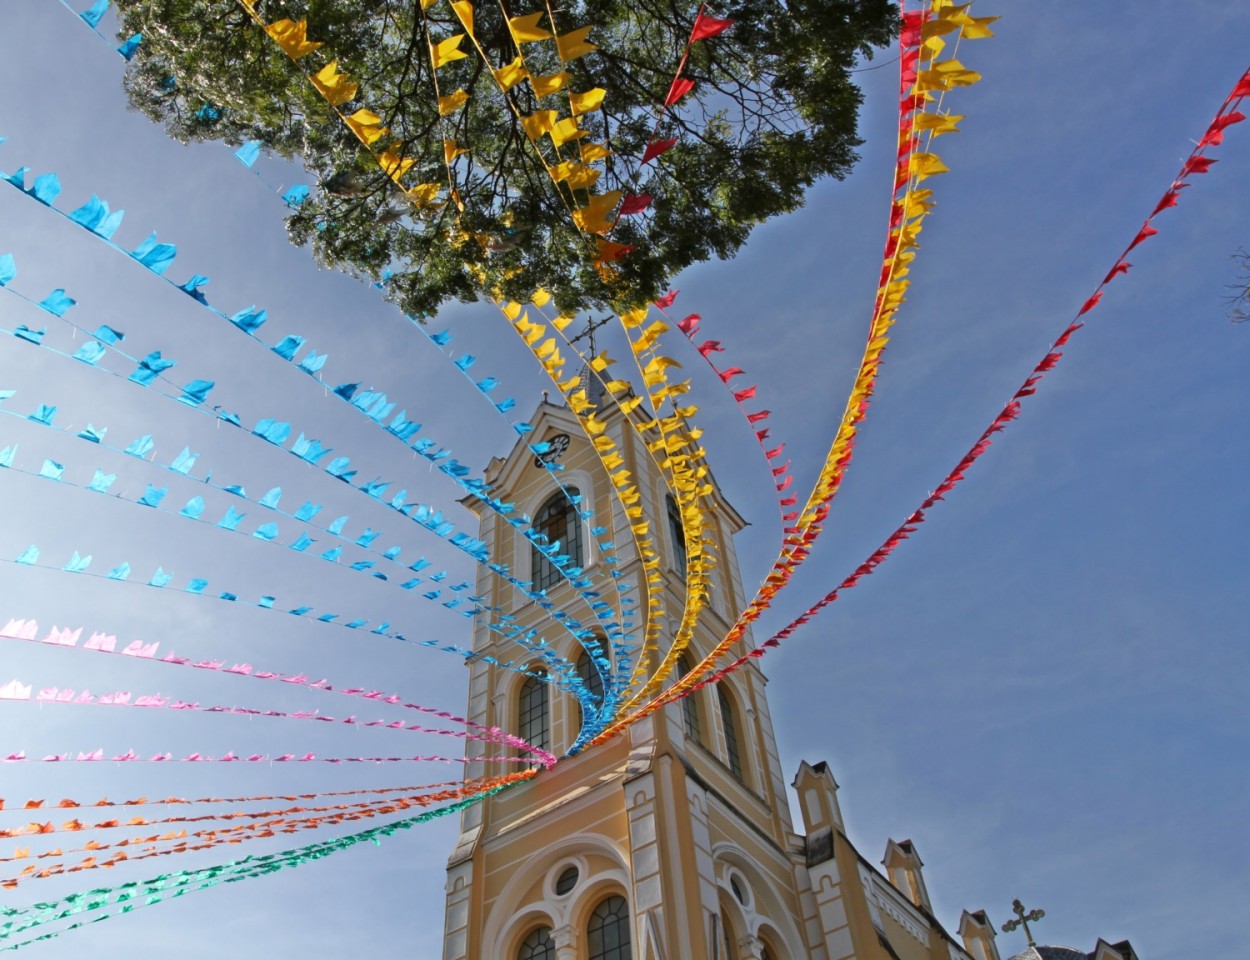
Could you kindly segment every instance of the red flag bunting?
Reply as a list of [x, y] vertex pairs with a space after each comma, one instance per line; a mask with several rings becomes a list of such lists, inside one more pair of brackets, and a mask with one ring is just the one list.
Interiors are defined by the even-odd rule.
[[672, 306], [680, 291], [673, 288], [654, 302], [656, 307], [662, 310]]
[[709, 16], [700, 11], [697, 17], [691, 33], [690, 44], [698, 41], [716, 36], [725, 31], [736, 22], [731, 19], [720, 19]]
[[1215, 159], [1201, 156], [1191, 156], [1185, 163], [1182, 169], [1183, 175], [1194, 174], [1203, 174], [1207, 173], [1212, 165], [1219, 161]]
[[1152, 217], [1165, 209], [1177, 206], [1179, 198], [1178, 190], [1173, 189], [1166, 192], [1154, 209], [1151, 215]]
[[1107, 284], [1114, 278], [1119, 275], [1127, 273], [1132, 265], [1126, 261], [1120, 261], [1115, 265], [1103, 280], [1103, 284]]
[[1132, 249], [1148, 238], [1157, 234], [1159, 231], [1147, 223], [1141, 229], [1129, 246], [1129, 249]]
[[644, 164], [666, 152], [678, 143], [676, 138], [657, 138], [648, 144], [641, 161]]
[[695, 87], [695, 82], [685, 77], [678, 76], [674, 78], [664, 103], [665, 106], [673, 106], [692, 91]]
[[1199, 142], [1198, 147], [1217, 146], [1222, 143], [1224, 130], [1229, 126], [1245, 120], [1246, 116], [1238, 111], [1218, 117], [1212, 122], [1207, 131]]
[[1100, 302], [1102, 295], [1102, 291], [1098, 291], [1089, 298], [1080, 309], [1078, 316], [1083, 315], [1093, 309]]
[[651, 195], [645, 194], [627, 196], [623, 202], [619, 211], [619, 215], [630, 215], [637, 214], [642, 212], [651, 205], [653, 199]]
[[719, 340], [708, 340], [696, 347], [698, 351], [703, 357], [707, 358], [711, 352], [723, 352], [724, 348]]

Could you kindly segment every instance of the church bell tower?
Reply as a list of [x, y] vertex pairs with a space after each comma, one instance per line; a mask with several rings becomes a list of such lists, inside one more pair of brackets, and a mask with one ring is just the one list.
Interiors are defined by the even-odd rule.
[[[917, 862], [904, 891], [867, 865], [845, 837], [834, 781], [825, 764], [803, 765], [796, 780], [805, 833], [794, 832], [766, 697], [766, 680], [754, 660], [744, 668], [635, 724], [627, 732], [462, 811], [460, 835], [447, 867], [444, 960], [845, 960], [851, 956], [876, 960], [972, 960], [931, 917]], [[543, 400], [529, 422], [533, 429], [485, 471], [494, 495], [514, 505], [590, 578], [616, 571], [613, 581], [637, 598], [647, 585], [637, 558], [608, 556], [595, 532], [609, 515], [618, 529], [628, 526], [608, 478], [569, 409]], [[477, 623], [469, 669], [468, 719], [514, 732], [562, 757], [578, 736], [582, 714], [580, 702], [552, 684], [501, 665], [513, 662], [535, 674], [543, 664], [484, 623]], [[616, 410], [599, 412], [637, 484], [664, 567], [665, 608], [681, 610], [685, 561], [680, 519], [657, 470]], [[712, 575], [711, 600], [698, 625], [685, 670], [724, 636], [745, 600], [732, 538], [746, 524], [713, 483], [708, 533], [721, 560]], [[576, 610], [581, 599], [521, 530], [471, 498], [480, 520], [480, 538], [514, 578], [546, 592], [553, 610]], [[543, 603], [482, 569], [476, 592], [518, 627], [536, 629], [579, 673], [592, 693], [603, 689], [592, 660], [574, 637], [556, 627]], [[469, 765], [469, 777], [504, 774], [503, 763], [480, 760]], [[671, 641], [676, 622], [660, 638]]]

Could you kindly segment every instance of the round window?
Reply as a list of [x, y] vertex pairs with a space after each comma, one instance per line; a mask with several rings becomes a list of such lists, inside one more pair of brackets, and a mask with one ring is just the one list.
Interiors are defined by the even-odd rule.
[[730, 876], [730, 886], [734, 896], [740, 904], [746, 905], [746, 897], [740, 882], [736, 876]]
[[570, 866], [560, 873], [555, 883], [555, 894], [562, 895], [569, 893], [577, 884], [579, 877], [579, 872], [577, 866]]

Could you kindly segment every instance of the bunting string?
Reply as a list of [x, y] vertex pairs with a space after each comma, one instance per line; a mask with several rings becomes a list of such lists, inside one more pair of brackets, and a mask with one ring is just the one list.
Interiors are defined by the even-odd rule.
[[9, 917], [0, 926], [0, 941], [47, 924], [116, 906], [116, 913], [103, 913], [90, 920], [72, 922], [68, 926], [11, 944], [13, 949], [52, 938], [84, 924], [120, 915], [176, 897], [210, 888], [220, 883], [252, 878], [302, 866], [367, 841], [375, 844], [399, 831], [457, 812], [486, 797], [495, 795], [533, 777], [535, 770], [515, 773], [509, 780], [476, 796], [438, 809], [338, 838], [317, 842], [271, 855], [251, 855], [220, 865], [159, 875], [143, 882], [130, 882], [114, 887], [100, 887], [49, 902], [37, 903], [25, 908], [0, 907], [0, 917]]
[[[132, 568], [128, 562], [121, 563], [106, 575], [88, 570], [94, 555], [75, 552], [63, 567], [40, 561], [41, 551], [33, 543], [15, 559], [0, 558], [0, 562], [26, 567], [169, 590], [265, 610], [282, 612], [273, 596], [264, 596], [255, 601], [250, 601], [233, 592], [225, 591], [215, 595], [207, 590], [209, 582], [206, 578], [191, 577], [183, 587], [169, 587], [174, 575], [160, 566], [146, 583], [130, 579]], [[446, 652], [454, 653], [469, 661], [476, 659], [496, 666], [500, 669], [549, 683], [554, 682], [543, 669], [535, 670], [510, 662], [504, 663], [461, 646], [434, 640], [412, 640], [385, 621], [367, 633], [427, 648], [438, 648]], [[285, 611], [288, 615], [356, 632], [370, 623], [369, 618], [359, 617], [347, 622], [339, 622], [341, 615], [336, 612], [326, 612], [313, 617], [307, 616], [316, 612], [313, 606], [305, 604]], [[553, 662], [557, 670], [564, 667], [557, 657]], [[551, 651], [541, 651], [545, 655]]]
[[112, 801], [106, 798], [91, 802], [64, 798], [51, 806], [46, 798], [30, 799], [19, 805], [6, 807], [5, 799], [0, 798], [0, 813], [6, 812], [27, 813], [32, 810], [53, 809], [98, 809], [123, 807], [216, 805], [284, 801], [293, 803], [303, 800], [311, 801], [323, 797], [406, 794], [457, 786], [466, 781], [452, 780], [429, 784], [374, 788], [361, 788], [337, 791], [319, 791], [294, 794], [279, 794], [233, 797], [211, 797], [189, 798], [170, 796], [159, 798], [140, 797], [123, 801]]
[[992, 445], [994, 437], [1020, 416], [1024, 400], [1036, 394], [1038, 385], [1059, 364], [1068, 341], [1085, 325], [1084, 317], [1100, 304], [1105, 290], [1112, 281], [1126, 274], [1132, 265], [1127, 259], [1132, 250], [1159, 232], [1153, 224], [1160, 213], [1179, 204], [1181, 191], [1191, 186], [1190, 177], [1207, 173], [1216, 160], [1206, 156], [1207, 151], [1222, 144], [1225, 130], [1247, 118], [1238, 108], [1250, 94], [1250, 70], [1246, 70], [1234, 86], [1182, 165], [1178, 174], [1107, 273], [1023, 382], [970, 448], [931, 493], [871, 555], [836, 587], [754, 650], [681, 690], [674, 688], [661, 697], [661, 706], [704, 686], [714, 683], [777, 646], [865, 577], [875, 572], [886, 559], [928, 519], [929, 512], [966, 477], [967, 471]]
[[669, 698], [688, 689], [714, 669], [715, 662], [746, 636], [749, 626], [762, 615], [808, 555], [848, 468], [859, 423], [865, 419], [894, 317], [903, 302], [923, 220], [931, 208], [932, 192], [918, 189], [918, 183], [948, 170], [936, 155], [921, 151], [917, 122], [928, 127], [929, 121], [917, 121], [935, 91], [974, 84], [981, 78], [952, 57], [937, 61], [946, 44], [941, 35], [956, 32], [974, 39], [992, 36], [988, 26], [995, 18], [973, 18], [967, 12], [969, 5], [955, 6], [948, 0], [932, 0], [927, 9], [904, 14], [900, 43], [899, 161], [896, 170], [884, 261], [867, 342], [842, 419], [818, 479], [794, 525], [784, 528], [783, 549], [772, 569], [722, 641], [708, 655], [669, 690], [607, 728], [593, 743], [600, 743], [658, 709]]
[[[195, 299], [201, 306], [292, 363], [305, 338], [291, 334], [275, 345], [264, 344], [256, 332], [267, 320], [267, 311], [252, 306], [229, 317], [209, 304], [201, 289], [209, 280], [198, 273], [181, 286], [162, 276], [177, 252], [172, 244], [155, 244], [155, 233], [131, 254], [113, 242], [111, 237], [120, 224], [120, 211], [110, 214], [108, 204], [94, 196], [85, 206], [67, 215], [53, 205], [62, 188], [56, 174], [42, 174], [28, 191], [25, 186], [26, 167], [11, 174], [0, 173], [2, 179], [142, 265]], [[421, 428], [402, 411], [387, 425], [396, 405], [384, 393], [370, 389], [358, 395], [359, 381], [332, 386], [320, 377], [326, 357], [311, 351], [298, 365], [335, 396], [433, 464], [468, 493], [515, 526], [529, 523], [529, 518], [514, 516], [513, 508], [492, 495], [488, 485], [452, 457], [449, 449], [427, 437], [409, 442]], [[139, 362], [139, 369], [129, 379], [145, 387], [175, 363], [155, 351]], [[84, 347], [75, 358], [93, 363], [109, 345], [114, 347], [123, 336], [104, 326], [91, 335], [99, 337], [96, 347]], [[291, 425], [266, 418], [251, 432], [280, 447], [290, 437]], [[291, 452], [314, 465], [331, 452], [315, 440], [306, 440], [301, 434]], [[198, 379], [181, 390], [180, 401], [197, 408], [215, 384]], [[564, 579], [575, 582], [565, 563], [554, 562], [559, 555], [533, 529], [525, 531], [537, 549], [548, 557]], [[350, 458], [339, 456], [325, 468], [328, 473], [349, 482], [358, 471], [350, 469]], [[61, 291], [53, 291], [51, 307], [42, 301], [38, 306], [61, 317], [74, 302]], [[451, 536], [453, 546], [471, 545], [473, 559], [483, 563], [484, 544], [459, 532]], [[571, 618], [553, 605], [544, 609], [583, 643], [588, 635], [577, 636], [581, 626], [567, 626]], [[514, 577], [508, 577], [486, 561], [490, 569], [535, 600], [545, 599]], [[0, 286], [5, 286], [15, 273], [11, 257], [0, 258]], [[465, 375], [476, 358], [466, 354], [452, 361]], [[499, 380], [489, 377], [473, 383], [485, 395]], [[365, 490], [378, 499], [389, 484], [376, 481]], [[449, 332], [426, 336], [441, 348], [451, 341]], [[215, 416], [237, 427], [242, 425], [237, 415], [221, 412]], [[512, 429], [522, 437], [533, 430], [530, 424], [515, 422]], [[579, 597], [591, 606], [597, 597], [587, 597], [588, 588], [574, 585]], [[516, 404], [509, 398], [493, 405], [502, 413]], [[43, 338], [26, 337], [28, 341], [38, 344]], [[534, 443], [536, 455], [546, 450]]]
[[171, 652], [157, 659], [159, 642], [130, 641], [119, 649], [116, 635], [95, 631], [78, 647], [83, 628], [74, 629], [53, 627], [41, 641], [37, 621], [11, 618], [0, 631], [0, 638], [142, 659], [161, 664], [297, 686], [324, 693], [333, 693], [417, 712], [439, 718], [477, 732], [471, 739], [483, 739], [513, 747], [531, 755], [548, 767], [556, 762], [554, 755], [529, 743], [525, 739], [497, 728], [487, 727], [448, 711], [407, 701], [398, 694], [357, 686], [331, 685], [326, 678], [314, 680], [306, 673], [287, 674], [255, 668], [251, 663], [236, 663], [226, 666], [227, 661], [184, 657]]
[[[115, 819], [89, 826], [75, 819], [62, 824], [59, 831], [53, 823], [30, 823], [26, 833], [41, 836], [50, 833], [165, 825], [216, 820], [250, 819], [263, 821], [189, 831], [182, 829], [161, 834], [132, 837], [113, 843], [91, 840], [82, 847], [68, 851], [54, 849], [32, 858], [29, 848], [19, 848], [17, 857], [0, 858], [0, 863], [31, 859], [49, 859], [71, 853], [88, 853], [87, 857], [75, 862], [30, 863], [17, 874], [0, 879], [0, 889], [15, 889], [23, 882], [91, 869], [107, 869], [125, 861], [135, 862], [158, 857], [205, 850], [217, 846], [273, 837], [280, 833], [294, 834], [301, 831], [388, 815], [441, 802], [475, 797], [492, 788], [513, 781], [506, 776], [465, 782], [457, 787], [412, 796], [315, 807], [294, 807], [276, 811], [239, 811], [196, 818], [178, 817], [151, 819], [136, 815], [124, 824]], [[307, 813], [313, 816], [290, 816], [294, 813]], [[162, 844], [174, 844], [162, 850]]]

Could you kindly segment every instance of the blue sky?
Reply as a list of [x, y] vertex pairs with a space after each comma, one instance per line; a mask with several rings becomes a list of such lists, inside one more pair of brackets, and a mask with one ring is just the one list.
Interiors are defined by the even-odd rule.
[[[854, 841], [875, 860], [889, 836], [917, 843], [939, 917], [953, 928], [963, 906], [1006, 920], [1013, 896], [1048, 910], [1039, 937], [1090, 949], [1096, 937], [1131, 938], [1143, 959], [1233, 955], [1247, 870], [1241, 820], [1247, 788], [1247, 630], [1246, 378], [1250, 328], [1229, 323], [1223, 300], [1249, 220], [1247, 126], [1239, 126], [1142, 248], [1031, 404], [929, 523], [880, 570], [764, 661], [787, 776], [801, 759], [831, 761]], [[985, 79], [953, 100], [964, 132], [936, 143], [952, 172], [934, 181], [937, 199], [868, 423], [821, 545], [761, 629], [775, 629], [845, 576], [908, 514], [963, 453], [1082, 303], [1158, 199], [1235, 79], [1245, 70], [1250, 11], [1225, 2], [1151, 3], [1131, 6], [1062, 2], [977, 8], [1001, 16], [995, 39], [969, 44], [961, 58]], [[273, 197], [218, 145], [177, 146], [123, 104], [120, 60], [51, 0], [11, 0], [4, 10], [0, 167], [58, 171], [67, 210], [96, 193], [128, 212], [118, 240], [133, 247], [153, 228], [180, 249], [170, 277], [209, 274], [208, 299], [229, 313], [254, 302], [269, 309], [271, 330], [304, 334], [328, 360], [327, 380], [365, 379], [391, 392], [465, 463], [481, 464], [510, 445], [510, 432], [371, 288], [320, 270], [286, 243]], [[776, 437], [788, 440], [800, 482], [810, 482], [843, 405], [871, 304], [888, 203], [894, 69], [866, 71], [862, 161], [848, 181], [821, 185], [801, 213], [762, 228], [736, 262], [699, 265], [677, 280], [679, 300], [760, 384]], [[369, 950], [438, 956], [443, 868], [455, 827], [446, 821], [279, 876], [211, 890], [44, 945], [47, 956], [166, 948], [184, 955], [336, 956]], [[0, 251], [15, 254], [19, 289], [37, 298], [60, 286], [80, 301], [69, 318], [124, 329], [135, 350], [159, 349], [180, 360], [174, 379], [214, 378], [218, 400], [245, 415], [289, 420], [467, 522], [453, 486], [360, 425], [317, 386], [77, 229], [9, 189], [0, 192]], [[105, 630], [181, 652], [380, 685], [453, 711], [463, 704], [463, 669], [453, 657], [243, 606], [0, 564], [0, 615]], [[391, 620], [414, 634], [467, 641], [464, 621], [382, 584], [256, 541], [8, 472], [0, 557], [13, 558], [32, 542], [62, 564], [76, 548], [104, 571], [122, 560], [206, 578], [214, 587]], [[220, 480], [316, 499], [468, 578], [470, 566], [277, 451], [122, 383], [2, 337], [0, 375], [17, 411], [55, 402], [62, 423], [108, 425], [110, 440], [151, 433], [166, 458], [189, 445]], [[0, 703], [2, 752], [92, 749], [390, 753], [387, 734], [230, 719]], [[453, 769], [165, 767], [6, 767], [4, 797], [264, 792], [423, 783], [455, 776]], [[265, 708], [310, 705], [288, 690], [6, 642], [0, 653], [0, 681], [166, 693]], [[752, 526], [739, 538], [746, 583], [758, 581], [778, 535], [767, 478], [746, 428], [707, 373], [692, 362], [717, 478]], [[442, 318], [526, 409], [542, 387], [490, 308], [452, 307]], [[76, 480], [107, 464], [133, 494], [152, 476], [133, 462], [3, 417], [0, 448], [17, 441], [25, 466], [56, 458]], [[9, 295], [0, 300], [3, 326], [43, 325], [39, 315]], [[18, 903], [87, 885], [23, 886]], [[77, 346], [49, 317], [48, 343]], [[1005, 957], [1024, 945], [1017, 934], [999, 937]], [[259, 169], [276, 181], [290, 174], [262, 160]], [[170, 499], [197, 491], [173, 482]]]

